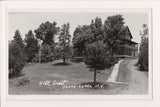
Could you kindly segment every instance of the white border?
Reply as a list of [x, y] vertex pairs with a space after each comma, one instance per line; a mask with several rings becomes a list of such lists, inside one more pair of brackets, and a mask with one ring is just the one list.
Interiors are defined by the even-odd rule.
[[[0, 57], [2, 61], [0, 65], [1, 69], [4, 72], [1, 72], [1, 84], [2, 88], [1, 92], [2, 96], [2, 106], [9, 107], [19, 107], [23, 106], [24, 107], [31, 106], [31, 107], [35, 106], [42, 107], [46, 106], [46, 101], [35, 103], [29, 101], [21, 102], [16, 101], [12, 102], [13, 101], [7, 101], [5, 96], [6, 90], [5, 85], [6, 87], [5, 81], [5, 77], [4, 77], [6, 69], [7, 68], [3, 65], [7, 62], [6, 61], [4, 56], [6, 56], [5, 49], [5, 23], [4, 24], [5, 20], [4, 14], [5, 14], [4, 9], [6, 8], [19, 9], [19, 8], [24, 9], [29, 9], [33, 8], [35, 9], [44, 7], [47, 8], [53, 8], [53, 7], [57, 8], [58, 6], [66, 8], [67, 7], [73, 6], [73, 8], [107, 8], [105, 7], [112, 8], [152, 8], [153, 12], [153, 100], [148, 101], [146, 100], [136, 101], [138, 100], [128, 100], [130, 101], [125, 100], [121, 101], [113, 100], [105, 102], [98, 103], [98, 106], [108, 106], [117, 107], [121, 106], [126, 107], [130, 106], [131, 107], [136, 107], [134, 106], [140, 107], [144, 106], [145, 107], [159, 107], [160, 105], [160, 94], [159, 89], [160, 91], [160, 87], [159, 80], [160, 82], [159, 74], [160, 76], [159, 69], [159, 64], [160, 56], [159, 58], [160, 53], [159, 49], [160, 49], [159, 45], [160, 35], [159, 37], [160, 33], [159, 27], [160, 29], [160, 24], [159, 18], [160, 20], [160, 14], [158, 10], [160, 9], [160, 2], [156, 1], [157, 2], [150, 1], [146, 1], [140, 2], [136, 1], [136, 2], [127, 1], [123, 1], [117, 2], [118, 1], [110, 2], [106, 2], [102, 1], [98, 2], [99, 1], [90, 2], [92, 1], [85, 2], [81, 2], [75, 1], [77, 2], [71, 2], [67, 1], [67, 2], [62, 1], [60, 2], [9, 2], [11, 3], [7, 2], [2, 3], [0, 12], [1, 10], [1, 15], [3, 15], [3, 16], [1, 20], [1, 35], [2, 35], [0, 39], [0, 49], [2, 49], [2, 52]], [[97, 106], [97, 102], [95, 100], [91, 105], [85, 102], [78, 104], [82, 106], [91, 106], [93, 107]], [[55, 106], [52, 104], [59, 104], [56, 102], [49, 102], [48, 107]], [[61, 106], [72, 106], [68, 103], [63, 103], [65, 104], [61, 104]], [[77, 103], [73, 103], [71, 100], [71, 103], [75, 106], [77, 106]], [[73, 97], [72, 95], [73, 100], [75, 96]]]

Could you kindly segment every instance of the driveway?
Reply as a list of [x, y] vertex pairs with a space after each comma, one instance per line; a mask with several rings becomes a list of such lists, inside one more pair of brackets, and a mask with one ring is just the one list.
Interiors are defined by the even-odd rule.
[[148, 72], [143, 72], [138, 70], [138, 68], [134, 65], [138, 62], [137, 61], [136, 59], [127, 59], [129, 60], [124, 60], [121, 64], [120, 66], [119, 73], [117, 80], [119, 82], [123, 82], [128, 83], [128, 86], [123, 90], [119, 93], [118, 94], [136, 95], [143, 94], [148, 94], [148, 76], [145, 74]]

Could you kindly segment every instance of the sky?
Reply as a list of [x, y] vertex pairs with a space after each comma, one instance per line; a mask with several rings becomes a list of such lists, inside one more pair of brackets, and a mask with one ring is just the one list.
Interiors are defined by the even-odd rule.
[[9, 13], [9, 40], [12, 40], [14, 35], [15, 30], [18, 29], [21, 33], [23, 39], [25, 37], [25, 33], [26, 35], [30, 29], [31, 30], [33, 31], [38, 28], [41, 23], [44, 22], [48, 21], [51, 22], [55, 21], [57, 22], [57, 26], [60, 26], [68, 22], [70, 23], [70, 33], [72, 36], [75, 29], [78, 25], [89, 25], [91, 22], [91, 20], [96, 18], [97, 17], [101, 17], [103, 24], [106, 18], [107, 19], [108, 16], [119, 14], [123, 15], [125, 24], [126, 25], [128, 26], [130, 30], [133, 37], [133, 41], [140, 43], [141, 36], [140, 35], [140, 31], [142, 28], [142, 24], [148, 24], [148, 13], [141, 12], [127, 12], [123, 13], [117, 12], [119, 13], [113, 12], [80, 12], [70, 13], [72, 12], [66, 13], [61, 12], [57, 13], [56, 12], [52, 13]]

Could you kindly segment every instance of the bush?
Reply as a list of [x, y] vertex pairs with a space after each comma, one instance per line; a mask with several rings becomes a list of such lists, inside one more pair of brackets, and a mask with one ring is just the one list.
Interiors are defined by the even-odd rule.
[[22, 86], [28, 84], [30, 81], [28, 77], [22, 77], [24, 78], [20, 78], [18, 82], [17, 86]]

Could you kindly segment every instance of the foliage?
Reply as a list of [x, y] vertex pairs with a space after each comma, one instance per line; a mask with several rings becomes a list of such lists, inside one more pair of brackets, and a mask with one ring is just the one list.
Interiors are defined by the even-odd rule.
[[39, 48], [38, 46], [38, 42], [36, 38], [35, 38], [33, 33], [31, 30], [28, 32], [29, 33], [25, 35], [25, 40], [26, 46], [25, 47], [25, 51], [27, 58], [27, 62], [32, 62], [35, 56], [38, 52]]
[[9, 45], [9, 77], [16, 76], [20, 74], [21, 72], [21, 71], [25, 65], [25, 59], [23, 50], [21, 48], [18, 43], [14, 40], [10, 42]]
[[25, 65], [26, 59], [26, 55], [24, 51], [25, 44], [24, 44], [20, 33], [18, 29], [17, 31], [16, 29], [15, 34], [13, 38], [15, 39], [9, 42], [9, 77], [16, 76], [22, 73], [21, 72], [21, 71]]
[[56, 55], [55, 50], [56, 45], [55, 40], [55, 34], [56, 36], [59, 32], [59, 27], [57, 27], [57, 23], [55, 21], [52, 23], [51, 24], [48, 20], [47, 22], [43, 23], [35, 30], [35, 34], [36, 38], [42, 41], [42, 45], [40, 47], [39, 54], [36, 54], [36, 57], [34, 59], [35, 61], [40, 60], [39, 58], [41, 58], [41, 63], [42, 62], [47, 62], [51, 61], [55, 59], [55, 53]]
[[103, 70], [107, 68], [111, 67], [111, 62], [110, 64], [109, 56], [105, 51], [106, 49], [104, 43], [103, 45], [103, 41], [97, 41], [99, 42], [95, 42], [87, 45], [86, 48], [86, 52], [84, 56], [84, 61], [87, 66], [88, 69], [89, 67], [89, 70], [94, 72], [94, 84], [96, 81], [96, 74], [98, 71], [99, 70]]
[[42, 44], [42, 46], [40, 48], [40, 53], [38, 54], [37, 53], [34, 59], [34, 61], [38, 62], [39, 60], [39, 54], [40, 54], [41, 59], [40, 62], [49, 62], [54, 60], [54, 54], [53, 47], [47, 44]]
[[69, 27], [70, 27], [69, 23], [62, 25], [62, 27], [60, 33], [59, 40], [59, 44], [60, 56], [63, 60], [63, 63], [65, 63], [66, 59], [68, 59], [71, 54], [70, 46], [70, 42], [71, 36], [69, 33]]
[[90, 26], [86, 25], [82, 26], [78, 26], [75, 30], [73, 34], [73, 42], [72, 40], [74, 50], [74, 54], [77, 56], [83, 56], [84, 50], [85, 52], [85, 47], [86, 43], [88, 43], [92, 42], [93, 35], [91, 30]]
[[99, 40], [102, 40], [103, 38], [103, 26], [102, 21], [101, 19], [97, 17], [97, 18], [94, 19], [96, 20], [92, 20], [90, 25], [88, 25], [78, 26], [75, 30], [73, 36], [73, 46], [74, 50], [76, 50], [79, 55], [77, 56], [83, 56], [83, 54], [85, 50], [85, 45], [91, 43], [95, 42]]
[[140, 70], [144, 71], [148, 71], [148, 28], [146, 24], [144, 24], [143, 27], [143, 32], [142, 30], [143, 34], [140, 35], [142, 35], [141, 40], [141, 42], [139, 50], [139, 57], [138, 62], [140, 69]]
[[96, 17], [95, 20], [92, 20], [90, 26], [93, 36], [92, 41], [92, 43], [103, 39], [103, 34], [104, 30], [103, 32], [103, 26], [101, 18]]
[[109, 16], [105, 21], [104, 26], [101, 19], [97, 17], [95, 20], [92, 20], [90, 25], [79, 26], [75, 29], [73, 39], [73, 46], [75, 50], [79, 53], [81, 53], [80, 56], [83, 56], [83, 59], [88, 68], [92, 71], [94, 71], [94, 84], [96, 81], [96, 74], [98, 70], [103, 70], [112, 66], [117, 62], [117, 60], [114, 55], [116, 54], [116, 51], [121, 40], [121, 38], [124, 34], [124, 18], [121, 16], [123, 15], [116, 15], [112, 16]]
[[15, 33], [14, 37], [13, 37], [16, 42], [20, 47], [22, 50], [24, 49], [25, 45], [23, 42], [22, 35], [21, 35], [19, 30], [17, 29], [15, 32]]
[[43, 23], [39, 26], [40, 27], [36, 29], [35, 32], [35, 36], [39, 39], [43, 41], [42, 45], [43, 44], [45, 44], [52, 45], [54, 42], [54, 37], [59, 31], [59, 27], [57, 27], [57, 23], [55, 22], [51, 23], [47, 21], [48, 22]]
[[112, 16], [108, 16], [103, 25], [101, 18], [95, 18], [95, 20], [92, 20], [90, 25], [78, 26], [75, 30], [73, 36], [73, 47], [76, 52], [77, 50], [77, 53], [82, 53], [78, 56], [83, 56], [83, 52], [85, 51], [85, 45], [95, 42], [100, 41], [98, 40], [103, 40], [106, 47], [112, 56], [116, 54], [116, 51], [120, 42], [122, 35], [124, 35], [124, 17], [123, 19], [122, 15], [116, 15]]
[[107, 17], [107, 18], [104, 23], [104, 41], [108, 47], [110, 52], [112, 55], [116, 54], [116, 51], [118, 47], [118, 45], [120, 42], [120, 40], [123, 34], [124, 22], [124, 17], [123, 19], [122, 15], [115, 15], [111, 16]]

